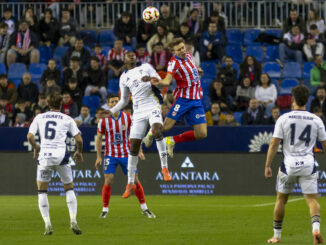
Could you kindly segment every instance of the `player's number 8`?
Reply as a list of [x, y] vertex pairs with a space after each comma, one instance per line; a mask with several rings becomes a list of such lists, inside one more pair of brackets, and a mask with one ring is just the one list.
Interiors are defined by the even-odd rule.
[[178, 104], [176, 104], [174, 108], [174, 111], [179, 111], [180, 105]]

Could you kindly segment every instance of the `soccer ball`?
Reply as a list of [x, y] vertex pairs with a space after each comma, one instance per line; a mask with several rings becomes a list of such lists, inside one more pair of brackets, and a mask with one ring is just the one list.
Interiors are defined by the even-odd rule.
[[147, 23], [151, 24], [157, 21], [158, 21], [159, 17], [159, 13], [158, 9], [154, 8], [156, 7], [149, 6], [151, 7], [147, 7], [143, 12], [143, 20]]

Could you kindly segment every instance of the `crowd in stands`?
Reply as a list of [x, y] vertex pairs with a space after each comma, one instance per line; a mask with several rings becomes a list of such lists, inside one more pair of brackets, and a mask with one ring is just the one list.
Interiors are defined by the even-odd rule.
[[[323, 120], [326, 116], [326, 64], [324, 60], [326, 40], [324, 36], [325, 27], [324, 21], [317, 16], [315, 10], [310, 10], [308, 20], [301, 19], [296, 9], [290, 9], [289, 18], [283, 22], [282, 30], [260, 31], [245, 30], [243, 34], [241, 30], [228, 29], [224, 12], [213, 10], [205, 20], [200, 13], [200, 9], [194, 8], [189, 11], [187, 21], [180, 23], [178, 17], [172, 15], [168, 5], [162, 4], [160, 8], [161, 15], [157, 24], [149, 24], [140, 19], [137, 26], [133, 14], [124, 11], [114, 24], [113, 31], [104, 30], [112, 39], [104, 41], [100, 38], [92, 39], [92, 35], [85, 30], [77, 30], [77, 25], [69, 9], [62, 9], [58, 18], [54, 17], [51, 9], [45, 9], [40, 18], [35, 15], [32, 7], [27, 7], [24, 12], [24, 18], [18, 22], [9, 8], [5, 10], [0, 25], [0, 63], [5, 69], [0, 76], [0, 126], [26, 127], [35, 116], [48, 110], [46, 99], [49, 94], [55, 92], [61, 93], [63, 97], [62, 112], [74, 118], [79, 126], [96, 126], [101, 110], [110, 109], [106, 103], [108, 97], [119, 92], [119, 78], [124, 69], [124, 56], [129, 49], [135, 51], [138, 62], [149, 62], [157, 71], [161, 77], [165, 77], [169, 59], [173, 55], [168, 48], [168, 44], [173, 38], [182, 37], [185, 41], [187, 50], [193, 55], [196, 65], [203, 68], [204, 74], [201, 79], [204, 94], [203, 101], [208, 125], [238, 126], [243, 125], [273, 125], [281, 114], [291, 109], [290, 89], [301, 82], [309, 87], [312, 95], [307, 109], [319, 115]], [[162, 110], [164, 119], [174, 100], [171, 87], [162, 91], [164, 98]], [[293, 73], [304, 71], [308, 67], [306, 76], [292, 76]], [[16, 64], [23, 64], [24, 71], [19, 78], [15, 76], [21, 71]], [[32, 72], [34, 67], [42, 69], [38, 77]], [[44, 58], [46, 49], [51, 51], [49, 57]], [[268, 50], [274, 50], [272, 56]], [[180, 126], [187, 123], [180, 121]], [[104, 31], [96, 32], [96, 36]]]

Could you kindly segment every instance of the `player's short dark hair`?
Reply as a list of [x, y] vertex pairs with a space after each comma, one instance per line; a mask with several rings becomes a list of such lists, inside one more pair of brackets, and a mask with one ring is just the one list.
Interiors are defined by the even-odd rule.
[[168, 47], [172, 50], [174, 50], [174, 47], [180, 44], [180, 43], [184, 43], [184, 39], [180, 37], [178, 38], [176, 38], [169, 42]]
[[306, 87], [302, 85], [299, 85], [291, 89], [293, 90], [291, 91], [297, 105], [302, 107], [306, 105], [309, 99], [309, 89]]
[[60, 109], [62, 101], [62, 96], [58, 93], [53, 93], [49, 95], [48, 94], [47, 101], [48, 105], [50, 108], [51, 109]]

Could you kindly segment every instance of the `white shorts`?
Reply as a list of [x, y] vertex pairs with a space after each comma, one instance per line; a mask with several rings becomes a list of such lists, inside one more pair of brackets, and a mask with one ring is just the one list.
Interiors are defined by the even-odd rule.
[[69, 164], [64, 164], [66, 165], [58, 165], [46, 166], [38, 165], [37, 170], [37, 181], [44, 182], [50, 182], [53, 171], [57, 171], [63, 184], [68, 184], [73, 182], [72, 172], [71, 167]]
[[146, 129], [147, 131], [148, 124], [151, 126], [156, 123], [163, 125], [163, 120], [160, 106], [152, 106], [150, 107], [145, 107], [141, 108], [141, 110], [134, 111], [132, 118], [132, 122], [130, 136], [131, 139], [142, 139], [145, 135]]
[[296, 183], [300, 184], [302, 191], [303, 194], [318, 194], [317, 172], [314, 173], [310, 175], [296, 176], [298, 175], [288, 175], [279, 170], [276, 183], [276, 191], [281, 193], [286, 194], [292, 193], [294, 186]]

